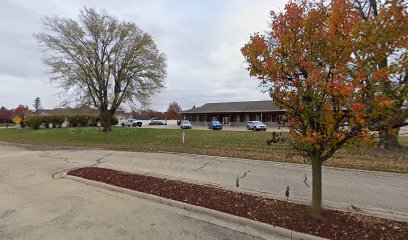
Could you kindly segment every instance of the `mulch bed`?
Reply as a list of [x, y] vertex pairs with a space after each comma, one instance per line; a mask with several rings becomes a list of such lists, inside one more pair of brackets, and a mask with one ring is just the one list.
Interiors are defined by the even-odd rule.
[[305, 205], [292, 203], [248, 194], [231, 191], [208, 185], [201, 185], [149, 176], [130, 173], [109, 169], [93, 167], [87, 167], [69, 171], [68, 175], [76, 176], [87, 179], [106, 183], [112, 185], [158, 196], [178, 201], [219, 211], [296, 231], [331, 239], [408, 239], [408, 223], [358, 214], [333, 210], [324, 210], [324, 221], [319, 221], [312, 219], [309, 215], [309, 207]]

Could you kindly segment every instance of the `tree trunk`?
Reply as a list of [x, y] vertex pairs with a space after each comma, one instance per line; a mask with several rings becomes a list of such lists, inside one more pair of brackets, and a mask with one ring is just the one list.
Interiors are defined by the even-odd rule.
[[321, 160], [319, 156], [315, 156], [317, 157], [312, 157], [312, 202], [311, 216], [316, 219], [321, 219], [322, 207], [322, 164]]
[[103, 132], [107, 132], [112, 131], [112, 114], [108, 111], [104, 111], [106, 112], [101, 113], [101, 123], [103, 127]]
[[398, 140], [399, 130], [401, 129], [397, 128], [393, 128], [386, 131], [380, 131], [380, 148], [383, 149], [390, 149], [401, 148], [401, 146]]

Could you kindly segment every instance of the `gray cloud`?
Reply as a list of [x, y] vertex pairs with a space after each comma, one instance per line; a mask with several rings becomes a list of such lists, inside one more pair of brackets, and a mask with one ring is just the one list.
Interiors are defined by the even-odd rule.
[[41, 60], [41, 53], [32, 37], [33, 33], [44, 31], [40, 18], [45, 15], [56, 15], [76, 19], [80, 9], [85, 6], [99, 9], [103, 8], [120, 19], [134, 22], [145, 31], [151, 34], [162, 52], [166, 53], [168, 60], [168, 76], [165, 89], [159, 94], [153, 97], [151, 107], [158, 110], [165, 110], [171, 101], [176, 101], [186, 110], [194, 105], [199, 106], [207, 102], [236, 101], [269, 99], [267, 94], [261, 93], [256, 79], [250, 78], [244, 66], [240, 49], [248, 40], [251, 33], [265, 31], [270, 10], [277, 10], [284, 6], [285, 1], [258, 0], [254, 1], [237, 0], [217, 1], [167, 1], [163, 0], [147, 1], [108, 1], [88, 0], [60, 1], [56, 0], [40, 1], [7, 0], [2, 2], [0, 13], [0, 87], [0, 105], [14, 107], [20, 104], [31, 105], [35, 97], [40, 97], [44, 106], [49, 108], [58, 106], [60, 100], [56, 94], [58, 90], [48, 82], [49, 77]]

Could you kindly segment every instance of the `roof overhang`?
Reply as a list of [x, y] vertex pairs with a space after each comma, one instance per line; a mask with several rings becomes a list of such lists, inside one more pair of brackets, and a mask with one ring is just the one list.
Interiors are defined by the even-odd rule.
[[281, 109], [277, 109], [275, 110], [259, 110], [241, 111], [191, 111], [193, 112], [185, 111], [181, 113], [186, 114], [202, 114], [207, 113], [205, 114], [214, 113], [254, 113], [263, 112], [261, 113], [270, 112], [282, 112], [287, 110]]

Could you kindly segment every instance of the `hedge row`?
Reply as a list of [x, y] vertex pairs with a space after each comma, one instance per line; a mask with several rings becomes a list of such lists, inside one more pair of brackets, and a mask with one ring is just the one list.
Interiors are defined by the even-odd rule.
[[[61, 128], [63, 123], [67, 120], [67, 127], [93, 127], [97, 126], [100, 121], [100, 115], [44, 115], [38, 116], [33, 116], [26, 118], [24, 122], [25, 122], [27, 126], [31, 127], [34, 129], [38, 129], [42, 126], [48, 129], [51, 125], [54, 128]], [[118, 119], [114, 116], [112, 120], [112, 125], [118, 124]]]

